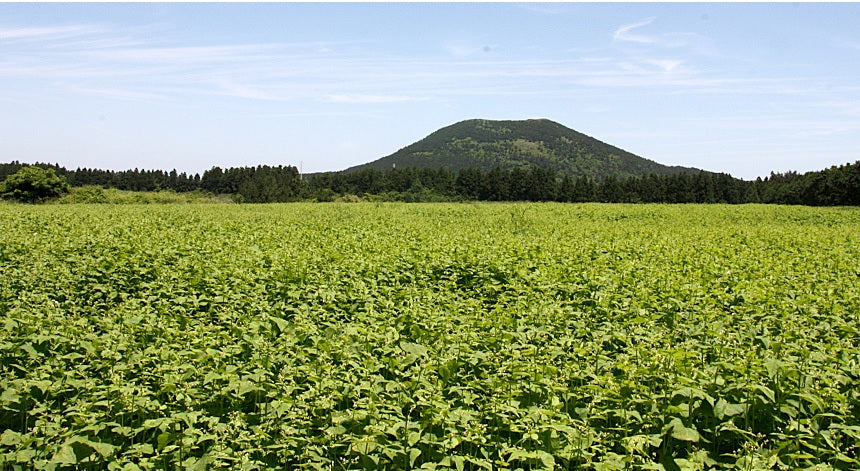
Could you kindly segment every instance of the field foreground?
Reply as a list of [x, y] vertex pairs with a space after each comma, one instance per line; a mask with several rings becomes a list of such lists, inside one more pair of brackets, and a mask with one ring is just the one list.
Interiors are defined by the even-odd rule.
[[485, 469], [859, 469], [860, 431], [860, 209], [753, 206], [715, 206], [511, 204], [286, 204], [282, 205], [87, 206], [0, 205], [0, 469]]

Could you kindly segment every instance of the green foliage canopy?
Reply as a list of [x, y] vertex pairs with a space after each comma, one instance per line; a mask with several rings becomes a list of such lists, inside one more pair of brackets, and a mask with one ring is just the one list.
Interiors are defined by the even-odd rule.
[[14, 174], [6, 178], [0, 186], [0, 197], [27, 203], [36, 203], [43, 202], [49, 199], [58, 197], [69, 192], [70, 188], [66, 179], [57, 175], [53, 169], [46, 169], [35, 166], [28, 166], [22, 168]]

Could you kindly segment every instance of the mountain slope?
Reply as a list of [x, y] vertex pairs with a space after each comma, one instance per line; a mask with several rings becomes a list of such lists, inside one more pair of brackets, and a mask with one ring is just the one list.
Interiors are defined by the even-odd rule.
[[599, 180], [612, 176], [621, 178], [652, 173], [669, 174], [698, 171], [694, 168], [665, 166], [615, 147], [546, 119], [537, 119], [517, 121], [497, 121], [473, 119], [464, 121], [442, 128], [419, 141], [378, 160], [344, 170], [350, 172], [369, 168], [382, 170], [394, 167], [435, 168], [444, 168], [455, 171], [471, 167], [487, 171], [497, 167], [505, 169], [538, 167], [554, 171], [559, 175], [586, 176]]

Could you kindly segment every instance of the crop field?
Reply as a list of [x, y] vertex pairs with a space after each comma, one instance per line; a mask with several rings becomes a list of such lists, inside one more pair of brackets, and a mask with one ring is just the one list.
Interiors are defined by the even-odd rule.
[[547, 204], [295, 204], [275, 205], [0, 205], [0, 469], [187, 470], [220, 469], [484, 469], [705, 470], [860, 469], [860, 209], [758, 206]]

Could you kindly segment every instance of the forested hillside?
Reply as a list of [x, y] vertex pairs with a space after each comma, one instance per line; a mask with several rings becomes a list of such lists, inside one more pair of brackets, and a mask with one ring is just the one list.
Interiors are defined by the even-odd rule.
[[388, 156], [369, 163], [350, 168], [345, 172], [352, 172], [366, 169], [385, 170], [393, 168], [444, 169], [456, 172], [470, 168], [487, 171], [498, 168], [502, 170], [529, 170], [534, 167], [553, 172], [560, 176], [587, 177], [597, 181], [610, 177], [622, 178], [652, 174], [661, 175], [700, 171], [692, 168], [667, 166], [648, 160], [547, 119], [537, 119], [513, 121], [499, 121], [472, 119], [442, 128], [423, 139]]

